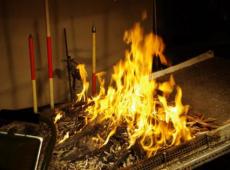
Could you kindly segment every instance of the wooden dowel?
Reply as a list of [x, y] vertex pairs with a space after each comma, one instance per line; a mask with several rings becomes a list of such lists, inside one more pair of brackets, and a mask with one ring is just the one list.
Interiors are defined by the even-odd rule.
[[53, 109], [54, 109], [54, 96], [53, 79], [53, 73], [52, 56], [52, 44], [51, 40], [50, 23], [49, 8], [49, 4], [48, 0], [45, 0], [45, 8], [46, 24], [46, 31], [47, 51], [48, 65], [48, 69], [49, 85], [50, 101], [50, 108]]
[[33, 39], [32, 35], [29, 35], [28, 41], [29, 47], [30, 64], [31, 76], [32, 87], [33, 103], [33, 107], [34, 113], [37, 113], [38, 112], [37, 99], [36, 83], [36, 79], [35, 66], [35, 57], [34, 48]]

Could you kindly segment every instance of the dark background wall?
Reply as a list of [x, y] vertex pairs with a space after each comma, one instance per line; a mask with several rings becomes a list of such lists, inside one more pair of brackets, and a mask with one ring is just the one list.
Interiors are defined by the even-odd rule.
[[[192, 0], [188, 1], [178, 0], [157, 0], [158, 6], [159, 26], [159, 32], [163, 37], [167, 46], [166, 51], [169, 57], [172, 57], [174, 62], [179, 62], [182, 58], [187, 59], [185, 58], [193, 56], [204, 50], [211, 49], [215, 51], [216, 55], [229, 58], [230, 36], [230, 6], [228, 0]], [[228, 55], [227, 57], [226, 52]]]
[[[55, 102], [61, 102], [66, 101], [68, 96], [66, 69], [63, 59], [65, 59], [65, 53], [63, 31], [64, 26], [67, 30], [70, 55], [75, 58], [78, 62], [86, 64], [87, 70], [91, 74], [91, 27], [94, 23], [97, 28], [97, 70], [111, 71], [111, 66], [124, 56], [124, 44], [122, 40], [124, 31], [132, 26], [133, 23], [140, 20], [141, 13], [146, 9], [148, 17], [144, 24], [145, 29], [148, 31], [154, 30], [154, 15], [153, 0], [65, 0], [50, 0], [51, 27], [53, 42], [53, 54], [55, 77], [54, 81], [55, 93]], [[35, 40], [38, 87], [38, 97], [39, 105], [44, 105], [49, 103], [48, 89], [47, 66], [45, 34], [44, 4], [44, 0], [0, 0], [0, 104], [0, 108], [19, 108], [32, 106], [32, 99], [30, 77], [27, 39], [29, 34], [33, 35]], [[195, 0], [191, 1], [179, 0], [156, 0], [157, 4], [157, 15], [158, 31], [159, 35], [163, 37], [166, 45], [166, 54], [174, 64], [187, 59], [207, 50], [211, 49], [215, 51], [216, 55], [229, 58], [230, 36], [229, 32], [230, 28], [229, 12], [230, 8], [226, 0]]]

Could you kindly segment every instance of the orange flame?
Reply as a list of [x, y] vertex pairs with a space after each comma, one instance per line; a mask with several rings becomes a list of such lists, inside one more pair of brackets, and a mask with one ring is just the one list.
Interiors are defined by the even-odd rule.
[[[153, 56], [159, 56], [161, 63], [167, 64], [167, 61], [163, 53], [164, 49], [164, 45], [163, 40], [152, 33], [145, 35], [140, 23], [136, 23], [132, 29], [124, 33], [124, 40], [131, 48], [125, 52], [125, 59], [121, 61], [113, 67], [113, 72], [110, 83], [107, 89], [104, 86], [103, 74], [98, 74], [98, 78], [100, 86], [99, 94], [92, 98], [85, 98], [85, 94], [87, 93], [89, 83], [86, 80], [86, 72], [83, 66], [79, 66], [82, 73], [83, 89], [81, 93], [77, 95], [78, 97], [78, 101], [83, 99], [87, 102], [94, 102], [94, 105], [90, 105], [87, 109], [86, 123], [99, 123], [107, 125], [108, 132], [103, 139], [100, 135], [100, 137], [104, 142], [105, 145], [116, 132], [119, 127], [125, 126], [128, 136], [129, 147], [133, 146], [135, 143], [139, 143], [149, 156], [155, 153], [159, 148], [173, 145], [177, 145], [184, 141], [191, 139], [190, 129], [186, 125], [186, 115], [188, 111], [188, 106], [184, 106], [181, 101], [182, 95], [181, 87], [176, 86], [172, 75], [168, 82], [159, 83], [155, 80], [150, 80], [149, 76], [151, 72], [152, 62]], [[169, 96], [171, 95], [176, 91], [175, 99], [173, 103], [169, 103]], [[157, 94], [159, 90], [163, 93], [161, 95]]]

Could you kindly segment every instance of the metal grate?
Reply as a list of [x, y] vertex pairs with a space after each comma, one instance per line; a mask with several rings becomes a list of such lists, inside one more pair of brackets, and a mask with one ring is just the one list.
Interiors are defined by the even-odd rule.
[[137, 170], [141, 169], [142, 170], [150, 170], [168, 162], [169, 162], [174, 159], [183, 156], [181, 155], [186, 155], [191, 154], [196, 150], [197, 152], [197, 148], [201, 148], [204, 149], [208, 147], [208, 142], [210, 137], [209, 137], [206, 135], [200, 135], [202, 136], [198, 136], [190, 141], [185, 143], [168, 149], [160, 152], [153, 157], [146, 159], [130, 167], [130, 169]]
[[141, 170], [163, 169], [183, 169], [195, 167], [209, 161], [222, 155], [230, 152], [230, 124], [225, 125], [217, 129], [195, 137], [195, 138], [183, 144], [166, 149], [161, 151], [154, 156], [144, 160], [140, 161], [129, 167], [124, 169]]

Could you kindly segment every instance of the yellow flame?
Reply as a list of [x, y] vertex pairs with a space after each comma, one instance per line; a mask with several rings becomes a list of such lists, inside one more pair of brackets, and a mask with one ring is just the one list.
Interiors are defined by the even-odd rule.
[[69, 138], [69, 132], [67, 132], [64, 136], [58, 143], [59, 144], [63, 143], [65, 141]]
[[54, 124], [55, 124], [62, 118], [64, 113], [60, 111], [59, 110], [56, 114], [55, 118], [54, 119]]
[[[163, 40], [152, 33], [144, 35], [144, 31], [141, 27], [140, 23], [136, 23], [132, 29], [124, 33], [124, 40], [131, 48], [125, 52], [125, 59], [121, 61], [113, 67], [113, 72], [110, 83], [107, 89], [104, 86], [103, 74], [98, 74], [98, 78], [100, 85], [99, 94], [91, 98], [87, 98], [83, 95], [87, 93], [89, 83], [86, 80], [86, 71], [82, 65], [82, 73], [84, 73], [83, 82], [83, 90], [78, 96], [78, 101], [83, 99], [87, 102], [94, 102], [94, 105], [90, 105], [87, 109], [86, 123], [100, 123], [107, 126], [106, 130], [106, 135], [100, 135], [100, 140], [104, 140], [105, 145], [116, 132], [119, 127], [126, 127], [128, 138], [129, 147], [133, 146], [135, 143], [139, 143], [149, 156], [155, 153], [159, 148], [173, 145], [177, 145], [184, 141], [191, 139], [190, 129], [186, 125], [186, 115], [188, 111], [188, 106], [184, 106], [181, 101], [182, 95], [181, 87], [176, 86], [172, 75], [168, 81], [160, 83], [155, 80], [150, 80], [149, 77], [152, 67], [152, 62], [153, 56], [160, 58], [161, 63], [167, 64], [167, 61], [163, 53], [164, 49]], [[175, 93], [176, 93], [174, 102], [170, 102], [169, 98]], [[158, 94], [160, 90], [162, 94]]]
[[84, 100], [86, 99], [86, 93], [88, 90], [89, 86], [89, 82], [87, 80], [87, 73], [85, 67], [86, 66], [82, 64], [78, 64], [80, 65], [77, 65], [77, 70], [78, 68], [83, 84], [83, 89], [81, 93], [77, 94], [77, 101]]

